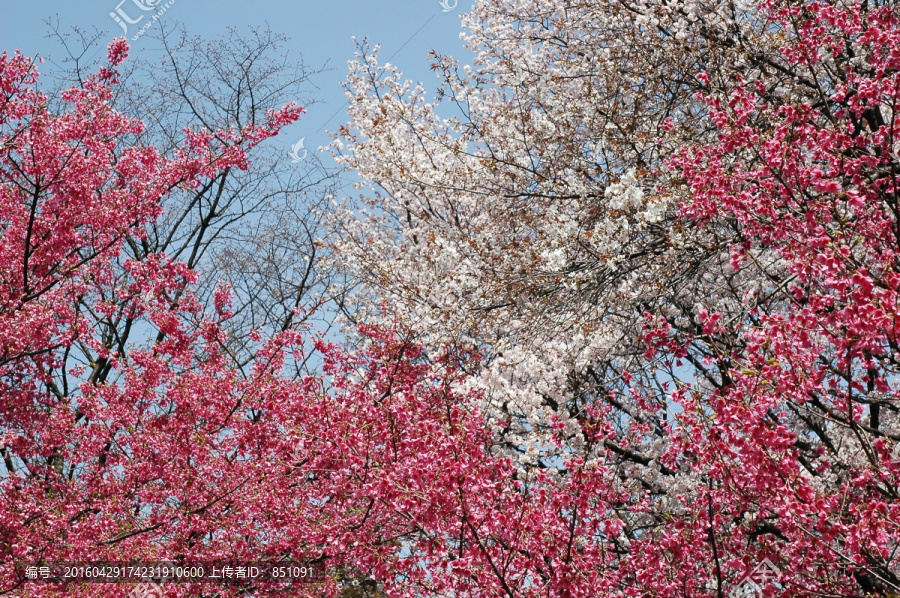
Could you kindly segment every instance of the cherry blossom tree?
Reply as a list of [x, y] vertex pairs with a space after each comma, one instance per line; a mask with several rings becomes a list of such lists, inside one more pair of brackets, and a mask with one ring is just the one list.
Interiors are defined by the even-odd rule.
[[[622, 527], [578, 541], [610, 559], [594, 561], [606, 595], [723, 596], [739, 587], [765, 558], [781, 571], [779, 579], [763, 584], [766, 595], [891, 595], [900, 589], [897, 558], [897, 377], [894, 351], [897, 221], [894, 190], [898, 14], [891, 4], [774, 1], [754, 6], [728, 2], [479, 2], [466, 20], [475, 65], [460, 70], [450, 58], [434, 57], [443, 83], [434, 101], [364, 46], [347, 82], [352, 121], [338, 133], [337, 154], [375, 189], [343, 213], [334, 243], [346, 265], [367, 282], [369, 292], [434, 348], [454, 344], [471, 347], [485, 358], [462, 364], [476, 374], [461, 387], [479, 390], [478, 404], [495, 427], [494, 452], [515, 458], [518, 480], [546, 479], [555, 492], [570, 488], [589, 464], [608, 472], [593, 496], [607, 506], [571, 518], [608, 517]], [[562, 595], [592, 595], [588, 585], [555, 586], [538, 572], [528, 581]]]
[[[722, 82], [699, 75], [709, 89], [702, 96], [718, 129], [718, 143], [686, 148], [673, 161], [691, 189], [681, 211], [702, 224], [721, 215], [733, 222], [743, 241], [732, 246], [732, 268], [738, 272], [764, 252], [776, 255], [780, 263], [768, 270], [761, 288], [745, 293], [746, 320], [723, 320], [724, 313], [702, 311], [704, 332], [685, 344], [699, 343], [715, 374], [706, 378], [715, 383], [701, 399], [684, 392], [684, 430], [693, 432], [692, 449], [709, 481], [707, 496], [724, 498], [716, 515], [732, 524], [715, 528], [724, 540], [751, 539], [787, 567], [786, 578], [809, 592], [897, 593], [900, 583], [897, 559], [898, 463], [897, 294], [897, 216], [895, 180], [898, 163], [894, 133], [898, 100], [900, 37], [894, 6], [808, 4], [797, 6], [773, 2], [764, 6], [774, 25], [793, 34], [781, 49], [783, 67], [801, 75], [809, 91], [798, 99], [760, 69]], [[739, 333], [743, 346], [720, 340]]]
[[[753, 35], [756, 13], [729, 4], [581, 2], [515, 3], [479, 2], [465, 21], [475, 58], [473, 67], [460, 68], [448, 56], [433, 59], [443, 82], [433, 102], [423, 88], [404, 81], [394, 65], [379, 66], [376, 54], [364, 47], [347, 80], [352, 119], [336, 141], [341, 160], [377, 186], [375, 194], [343, 211], [334, 242], [343, 264], [364, 279], [385, 300], [430, 344], [470, 342], [487, 355], [477, 380], [498, 420], [508, 424], [500, 441], [527, 466], [551, 467], [558, 454], [542, 454], [555, 417], [565, 421], [577, 445], [583, 407], [607, 395], [607, 388], [625, 389], [623, 373], [643, 377], [646, 371], [640, 339], [644, 311], [663, 310], [689, 330], [700, 326], [695, 309], [699, 296], [740, 305], [740, 297], [710, 291], [729, 287], [727, 229], [697, 232], [677, 214], [678, 199], [664, 160], [687, 139], [716, 139], [710, 123], [702, 121], [703, 108], [693, 95], [702, 85], [693, 75], [724, 60], [713, 49], [733, 46], [727, 35]], [[624, 411], [664, 427], [657, 414], [629, 404]], [[629, 465], [639, 468], [662, 452], [660, 444]], [[634, 453], [625, 434], [617, 448]], [[641, 380], [647, 386], [659, 385], [656, 375]], [[772, 41], [763, 35], [754, 50]], [[729, 21], [741, 25], [735, 33], [726, 26]]]
[[[190, 451], [204, 451], [195, 426], [205, 418], [191, 398], [182, 412], [175, 406], [190, 395], [173, 393], [164, 405], [153, 399], [154, 392], [179, 372], [188, 378], [201, 364], [191, 360], [197, 339], [218, 344], [223, 340], [187, 288], [196, 275], [161, 252], [142, 261], [124, 260], [120, 265], [130, 273], [129, 284], [117, 284], [113, 262], [121, 256], [125, 239], [145, 239], [145, 225], [160, 216], [160, 198], [178, 189], [189, 189], [225, 170], [248, 168], [247, 151], [298, 117], [301, 109], [291, 105], [268, 114], [264, 121], [229, 130], [185, 130], [183, 145], [166, 159], [151, 147], [122, 145], [123, 137], [140, 134], [141, 124], [109, 108], [117, 75], [115, 69], [127, 55], [127, 45], [121, 40], [109, 45], [109, 65], [62, 96], [69, 110], [52, 115], [45, 96], [33, 88], [37, 78], [34, 62], [18, 54], [0, 58], [4, 102], [0, 112], [0, 160], [3, 231], [0, 239], [4, 276], [0, 326], [3, 340], [2, 363], [3, 507], [0, 523], [6, 590], [14, 579], [12, 567], [21, 560], [75, 560], [111, 556], [127, 546], [140, 556], [140, 547], [164, 546], [162, 539], [193, 544], [201, 537], [194, 529], [174, 531], [239, 488], [226, 471], [204, 491], [197, 483], [205, 468]], [[110, 351], [109, 329], [91, 325], [100, 317], [125, 321], [127, 327], [150, 326], [156, 339], [141, 349]], [[97, 357], [90, 362], [72, 364], [67, 357], [76, 352]], [[210, 452], [204, 457], [228, 460], [224, 453]], [[69, 389], [70, 375], [81, 382]], [[182, 300], [173, 305], [170, 298], [180, 294]]]

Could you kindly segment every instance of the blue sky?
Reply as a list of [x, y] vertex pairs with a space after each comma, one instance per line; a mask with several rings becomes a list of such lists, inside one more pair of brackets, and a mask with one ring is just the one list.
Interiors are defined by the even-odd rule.
[[[427, 88], [433, 89], [435, 79], [428, 66], [427, 53], [433, 49], [470, 62], [460, 40], [460, 14], [471, 7], [472, 0], [459, 0], [455, 8], [445, 12], [441, 1], [451, 6], [455, 0], [296, 0], [289, 2], [270, 0], [219, 0], [215, 2], [192, 0], [175, 0], [160, 18], [183, 23], [190, 33], [210, 38], [225, 32], [229, 27], [270, 26], [274, 32], [285, 34], [291, 38], [286, 49], [293, 55], [301, 55], [308, 66], [317, 67], [327, 63], [333, 69], [318, 76], [313, 81], [320, 89], [312, 94], [320, 103], [310, 106], [302, 120], [284, 132], [284, 142], [288, 144], [304, 136], [306, 148], [314, 148], [330, 142], [324, 131], [336, 129], [344, 117], [343, 111], [329, 119], [345, 102], [339, 83], [346, 74], [346, 61], [352, 57], [355, 48], [352, 38], [366, 38], [382, 47], [381, 57], [399, 66], [408, 78], [425, 82]], [[133, 20], [146, 17], [127, 27], [133, 55], [159, 53], [158, 43], [151, 38], [159, 23], [136, 41], [130, 40], [156, 11], [142, 12], [136, 2], [159, 8], [169, 0], [114, 0], [45, 1], [0, 0], [0, 51], [20, 49], [26, 55], [38, 54], [50, 60], [62, 53], [55, 41], [46, 38], [49, 28], [45, 20], [58, 18], [61, 30], [66, 31], [73, 26], [86, 30], [105, 30], [110, 37], [122, 35], [123, 30], [109, 14], [118, 8]]]

